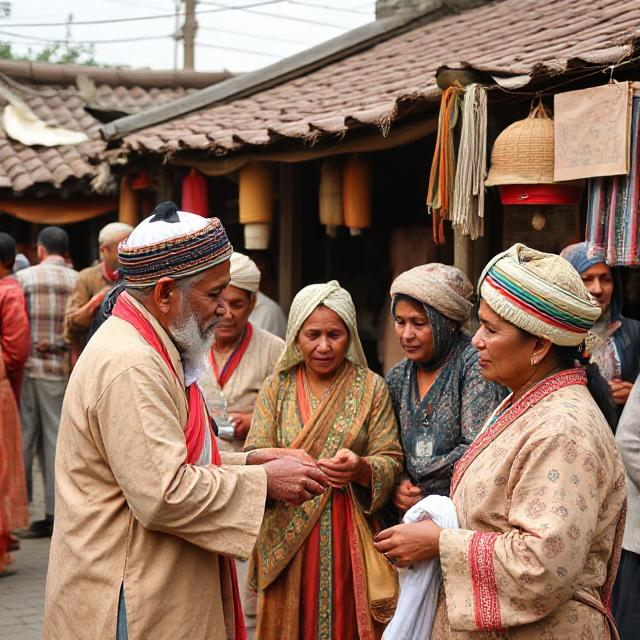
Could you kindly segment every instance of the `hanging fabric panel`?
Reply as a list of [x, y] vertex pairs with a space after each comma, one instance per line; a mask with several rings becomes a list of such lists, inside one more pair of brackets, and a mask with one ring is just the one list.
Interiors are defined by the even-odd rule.
[[445, 240], [444, 235], [444, 220], [450, 219], [450, 208], [452, 204], [456, 165], [454, 141], [454, 130], [458, 121], [460, 106], [460, 96], [463, 90], [459, 87], [448, 87], [442, 94], [439, 116], [438, 131], [435, 150], [430, 173], [427, 200], [428, 211], [433, 215], [433, 236], [436, 244], [443, 244]]
[[191, 168], [189, 174], [183, 179], [182, 188], [182, 197], [181, 210], [199, 215], [203, 217], [209, 217], [208, 192], [208, 186], [205, 177], [195, 169]]
[[640, 149], [639, 138], [640, 116], [640, 96], [634, 95], [632, 109], [631, 146], [630, 171], [628, 176], [615, 176], [591, 179], [589, 185], [586, 236], [589, 256], [593, 258], [603, 256], [610, 266], [640, 266], [640, 245], [638, 233], [638, 227], [640, 223]]

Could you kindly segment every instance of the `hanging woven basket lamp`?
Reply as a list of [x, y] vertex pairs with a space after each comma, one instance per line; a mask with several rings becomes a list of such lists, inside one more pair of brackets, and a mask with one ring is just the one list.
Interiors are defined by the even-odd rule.
[[494, 144], [491, 156], [491, 167], [485, 185], [498, 187], [502, 204], [541, 205], [576, 204], [580, 202], [581, 183], [554, 183], [554, 130], [553, 121], [541, 101], [532, 109], [528, 117], [513, 123], [500, 133]]
[[335, 237], [337, 233], [337, 228], [344, 224], [343, 205], [342, 174], [342, 168], [339, 160], [332, 159], [323, 161], [321, 166], [320, 175], [319, 198], [319, 215], [320, 223], [325, 226], [327, 235], [331, 237]]
[[245, 248], [249, 250], [263, 250], [268, 248], [270, 239], [273, 217], [274, 200], [272, 170], [268, 163], [256, 162], [247, 164], [240, 169], [239, 182], [239, 220], [244, 226]]
[[349, 229], [352, 236], [360, 235], [362, 230], [370, 227], [372, 215], [371, 206], [371, 195], [372, 187], [371, 170], [368, 162], [360, 155], [352, 155], [345, 163], [343, 169], [343, 179], [342, 188], [344, 223]]

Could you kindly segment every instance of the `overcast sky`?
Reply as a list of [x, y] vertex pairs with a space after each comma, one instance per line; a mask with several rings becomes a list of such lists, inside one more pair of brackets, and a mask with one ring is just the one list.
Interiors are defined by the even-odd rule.
[[[196, 70], [203, 71], [221, 70], [244, 71], [260, 68], [373, 20], [375, 1], [369, 0], [198, 0], [198, 26], [196, 56]], [[0, 40], [10, 42], [17, 53], [25, 52], [30, 47], [36, 52], [49, 40], [65, 40], [68, 28], [63, 24], [55, 26], [27, 26], [36, 23], [65, 23], [71, 13], [74, 22], [131, 18], [146, 18], [142, 20], [96, 24], [72, 24], [70, 30], [71, 42], [95, 42], [95, 59], [102, 64], [165, 69], [174, 67], [175, 34], [175, 17], [149, 19], [150, 16], [175, 15], [175, 0], [13, 0], [11, 17], [0, 20]], [[182, 42], [178, 45], [178, 68], [182, 67]], [[126, 42], [99, 42], [106, 40], [130, 40]]]

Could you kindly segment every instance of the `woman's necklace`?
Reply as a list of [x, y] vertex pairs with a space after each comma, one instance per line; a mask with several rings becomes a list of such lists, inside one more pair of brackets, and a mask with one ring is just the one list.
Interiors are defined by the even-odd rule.
[[308, 374], [305, 368], [305, 374], [304, 378], [305, 390], [310, 398], [313, 398], [317, 404], [322, 404], [326, 398], [331, 392], [340, 376], [342, 369], [341, 367], [340, 370], [336, 371], [332, 380], [328, 386], [324, 388], [319, 398], [312, 388], [312, 385]]

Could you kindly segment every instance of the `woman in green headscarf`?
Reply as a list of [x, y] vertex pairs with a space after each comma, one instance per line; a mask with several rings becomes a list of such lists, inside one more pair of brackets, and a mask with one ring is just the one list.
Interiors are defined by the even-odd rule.
[[375, 527], [375, 512], [384, 505], [402, 467], [402, 452], [390, 400], [383, 379], [368, 369], [357, 332], [355, 310], [351, 297], [336, 281], [305, 287], [295, 298], [291, 308], [285, 349], [273, 376], [266, 380], [259, 395], [244, 450], [274, 447], [304, 449], [329, 478], [332, 487], [322, 496], [296, 508], [281, 502], [268, 506], [254, 554], [254, 577], [259, 595], [257, 636], [262, 640], [353, 640], [378, 638], [395, 607], [396, 588], [394, 571], [383, 556], [374, 552], [369, 525]]

